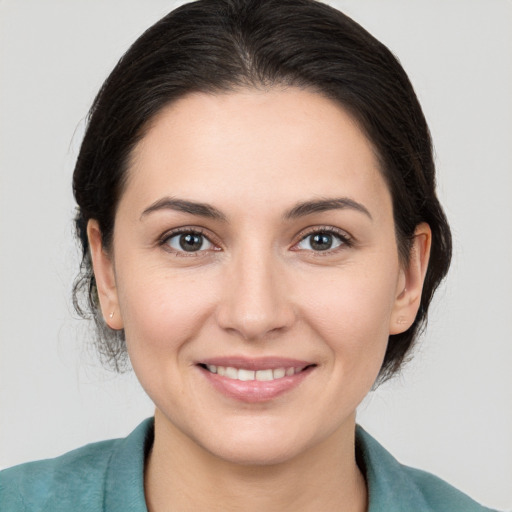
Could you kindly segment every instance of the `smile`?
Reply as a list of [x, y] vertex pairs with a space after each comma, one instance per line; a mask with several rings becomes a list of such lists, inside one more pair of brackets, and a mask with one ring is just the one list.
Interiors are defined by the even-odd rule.
[[216, 391], [229, 398], [248, 403], [266, 402], [274, 399], [283, 394], [291, 391], [312, 374], [317, 365], [306, 361], [278, 358], [268, 358], [250, 359], [233, 357], [235, 358], [218, 358], [198, 363], [197, 366], [206, 380]]
[[273, 369], [264, 369], [254, 370], [242, 368], [237, 369], [233, 367], [227, 366], [205, 365], [208, 371], [210, 372], [229, 379], [244, 381], [272, 381], [277, 379], [281, 379], [287, 376], [292, 376], [302, 371], [305, 367], [284, 367]]

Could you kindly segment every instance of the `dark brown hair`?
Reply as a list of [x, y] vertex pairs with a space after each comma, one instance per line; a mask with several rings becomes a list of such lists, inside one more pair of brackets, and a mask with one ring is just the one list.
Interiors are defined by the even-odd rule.
[[339, 103], [352, 114], [373, 144], [379, 156], [382, 172], [391, 191], [397, 241], [402, 261], [407, 261], [415, 228], [421, 222], [429, 223], [432, 233], [432, 250], [418, 314], [413, 324], [406, 332], [390, 336], [380, 379], [385, 380], [398, 370], [425, 321], [432, 296], [448, 269], [451, 257], [451, 237], [449, 227], [435, 192], [435, 171], [430, 134], [422, 110], [406, 73], [390, 51], [354, 21], [334, 8], [312, 0], [199, 0], [176, 9], [148, 29], [123, 56], [103, 85], [92, 106], [85, 135], [74, 171], [73, 188], [77, 203], [76, 230], [82, 251], [81, 271], [74, 286], [74, 302], [79, 314], [96, 320], [99, 352], [117, 371], [125, 368], [126, 352], [123, 332], [109, 330], [100, 313], [86, 230], [90, 218], [98, 221], [106, 249], [111, 246], [117, 204], [122, 193], [131, 151], [144, 134], [147, 125], [164, 106], [191, 92], [220, 93], [242, 88], [269, 88], [275, 86], [289, 86], [311, 89]]

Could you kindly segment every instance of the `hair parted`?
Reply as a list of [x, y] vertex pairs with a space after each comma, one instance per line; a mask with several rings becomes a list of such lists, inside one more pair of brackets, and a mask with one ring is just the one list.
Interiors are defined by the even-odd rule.
[[97, 327], [97, 345], [103, 360], [120, 372], [127, 366], [124, 332], [111, 330], [102, 319], [92, 267], [86, 230], [89, 219], [98, 220], [104, 248], [111, 249], [116, 209], [124, 187], [130, 155], [154, 116], [170, 103], [192, 92], [221, 93], [244, 88], [299, 87], [316, 91], [343, 106], [357, 121], [373, 145], [379, 157], [382, 172], [391, 192], [398, 249], [403, 262], [407, 261], [415, 228], [422, 222], [428, 223], [432, 231], [432, 249], [418, 313], [413, 325], [403, 333], [390, 336], [380, 378], [383, 382], [397, 371], [426, 320], [429, 305], [436, 289], [448, 271], [451, 258], [451, 235], [447, 221], [436, 195], [435, 168], [430, 134], [422, 110], [406, 73], [390, 51], [353, 20], [334, 8], [313, 0], [198, 0], [177, 8], [144, 32], [119, 61], [101, 88], [90, 110], [87, 128], [77, 160], [73, 178], [73, 191], [78, 206], [75, 223], [82, 256], [80, 272], [75, 282], [73, 295], [75, 307], [81, 316], [94, 319]]

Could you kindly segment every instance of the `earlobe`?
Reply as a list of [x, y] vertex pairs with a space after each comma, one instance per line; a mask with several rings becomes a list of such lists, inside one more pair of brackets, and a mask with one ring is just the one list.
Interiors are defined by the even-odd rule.
[[119, 304], [113, 262], [110, 256], [103, 246], [101, 232], [97, 221], [93, 219], [88, 221], [87, 232], [93, 268], [101, 310], [105, 321], [110, 328], [117, 330], [124, 328], [121, 316], [119, 313]]
[[397, 288], [397, 293], [390, 323], [390, 334], [398, 334], [404, 332], [413, 324], [420, 305], [423, 286], [428, 266], [431, 244], [432, 235], [429, 225], [425, 223], [421, 223], [416, 228], [413, 243], [411, 248], [409, 261], [407, 267], [402, 270]]

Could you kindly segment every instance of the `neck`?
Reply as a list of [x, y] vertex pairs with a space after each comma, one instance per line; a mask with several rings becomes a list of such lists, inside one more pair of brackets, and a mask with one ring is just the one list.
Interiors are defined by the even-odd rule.
[[352, 422], [352, 429], [333, 433], [330, 437], [290, 460], [278, 464], [262, 465], [240, 465], [222, 459], [208, 452], [178, 430], [170, 426], [157, 409], [155, 416], [155, 442], [146, 464], [145, 475], [145, 485], [146, 499], [149, 512], [164, 512], [180, 510], [238, 511], [253, 512], [264, 510], [268, 512], [309, 511], [363, 512], [367, 510], [367, 496], [365, 480], [357, 466], [355, 458], [355, 418]]

